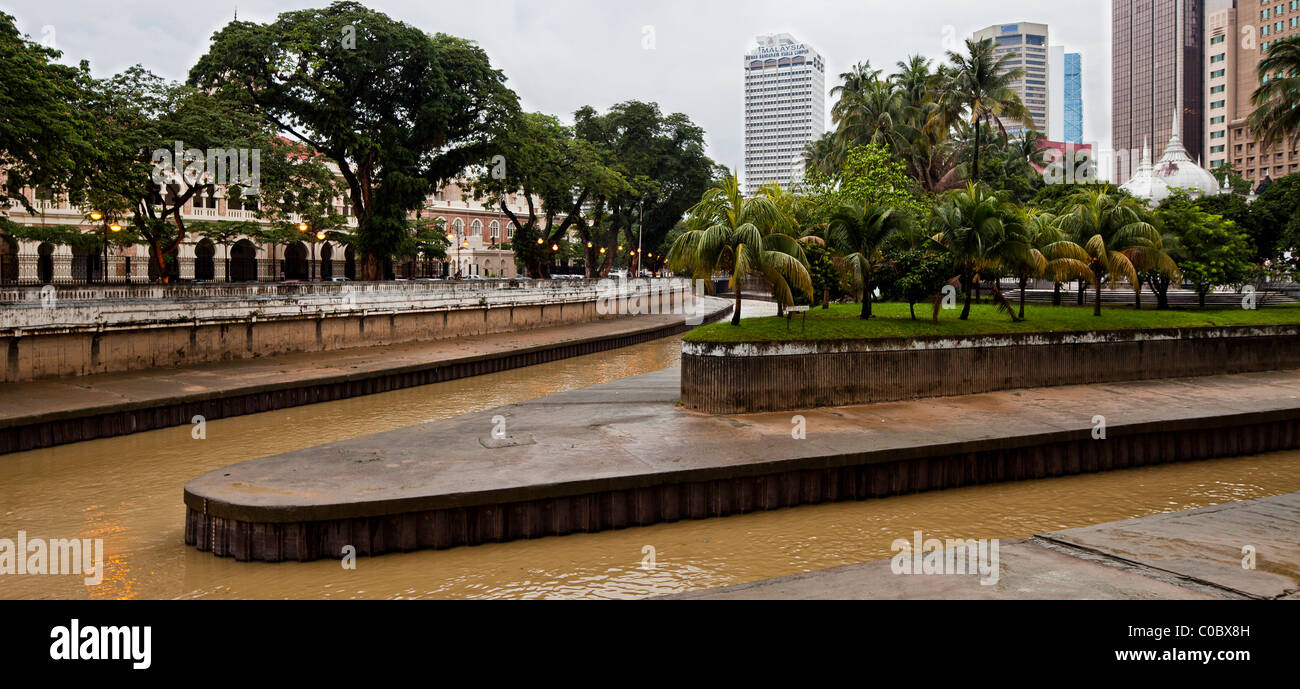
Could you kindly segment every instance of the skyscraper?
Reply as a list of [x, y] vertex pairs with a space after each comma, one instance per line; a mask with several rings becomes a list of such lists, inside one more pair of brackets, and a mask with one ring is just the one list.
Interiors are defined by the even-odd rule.
[[1064, 53], [1064, 68], [1063, 141], [1069, 143], [1082, 144], [1083, 130], [1083, 115], [1081, 65], [1081, 53]]
[[777, 182], [784, 186], [798, 183], [803, 173], [803, 151], [808, 143], [820, 137], [825, 131], [825, 66], [823, 58], [807, 44], [800, 43], [788, 33], [758, 36], [757, 45], [744, 55], [745, 121], [745, 150], [744, 173], [746, 194], [753, 195], [764, 183]]
[[1115, 158], [1111, 178], [1117, 182], [1128, 180], [1139, 166], [1143, 145], [1157, 146], [1171, 138], [1170, 124], [1175, 120], [1175, 109], [1180, 107], [1181, 139], [1183, 145], [1196, 156], [1203, 150], [1203, 43], [1204, 9], [1203, 0], [1112, 0], [1112, 146]]
[[[1044, 24], [1022, 22], [1014, 24], [993, 25], [975, 32], [974, 39], [978, 41], [993, 39], [995, 55], [1000, 56], [1015, 53], [1006, 64], [1007, 69], [1024, 69], [1024, 76], [1012, 85], [1031, 115], [1034, 128], [1045, 135], [1050, 133], [1049, 100], [1049, 81], [1048, 26]], [[1016, 135], [1024, 132], [1025, 126], [1008, 123], [1007, 130], [1009, 135]]]

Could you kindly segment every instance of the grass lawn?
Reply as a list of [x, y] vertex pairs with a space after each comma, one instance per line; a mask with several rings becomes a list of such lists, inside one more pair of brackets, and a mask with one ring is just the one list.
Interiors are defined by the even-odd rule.
[[711, 342], [763, 342], [829, 340], [950, 335], [972, 335], [1061, 331], [1117, 330], [1152, 328], [1285, 324], [1300, 323], [1300, 304], [1260, 307], [1256, 310], [1232, 309], [1192, 309], [1157, 311], [1153, 307], [1139, 311], [1128, 308], [1104, 308], [1100, 317], [1093, 316], [1093, 306], [1054, 306], [1043, 304], [1026, 304], [1026, 321], [1013, 323], [1007, 314], [1001, 313], [992, 304], [974, 304], [968, 321], [959, 321], [960, 309], [941, 310], [937, 326], [929, 321], [932, 307], [929, 303], [916, 305], [917, 320], [911, 320], [907, 303], [873, 303], [874, 319], [860, 321], [861, 304], [832, 304], [828, 311], [815, 306], [807, 313], [806, 332], [801, 332], [800, 315], [796, 313], [787, 327], [786, 319], [774, 317], [743, 319], [739, 326], [732, 326], [729, 320], [696, 328], [683, 338], [688, 341]]

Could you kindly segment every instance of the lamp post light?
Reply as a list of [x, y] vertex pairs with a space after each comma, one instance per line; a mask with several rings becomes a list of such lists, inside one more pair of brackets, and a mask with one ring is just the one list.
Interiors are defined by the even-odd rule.
[[[312, 263], [309, 275], [309, 281], [314, 281], [315, 275], [315, 243], [309, 240], [312, 246]], [[303, 235], [309, 231], [310, 227], [307, 223], [302, 222], [298, 224], [298, 231]]]
[[[89, 216], [92, 221], [97, 222], [104, 220], [103, 229], [103, 238], [104, 242], [103, 253], [103, 265], [102, 269], [104, 276], [104, 282], [107, 282], [108, 243], [108, 224], [103, 214], [98, 211], [92, 211]], [[88, 270], [87, 282], [93, 282], [92, 276]]]

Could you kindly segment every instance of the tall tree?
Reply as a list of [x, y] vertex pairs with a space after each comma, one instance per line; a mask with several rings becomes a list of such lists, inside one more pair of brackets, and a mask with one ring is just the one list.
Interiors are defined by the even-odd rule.
[[1029, 112], [1012, 86], [1014, 82], [1024, 77], [1024, 69], [1010, 67], [1009, 62], [1015, 57], [1014, 53], [996, 54], [991, 38], [980, 41], [966, 39], [966, 54], [953, 51], [946, 53], [952, 66], [944, 71], [938, 94], [938, 107], [927, 126], [946, 128], [963, 118], [974, 130], [974, 148], [973, 165], [970, 179], [978, 181], [980, 176], [981, 123], [997, 127], [1004, 141], [1007, 137], [1004, 118], [1016, 120], [1024, 126], [1032, 128], [1034, 124]]
[[517, 98], [483, 50], [470, 41], [439, 33], [432, 35], [354, 2], [336, 2], [326, 8], [284, 12], [273, 23], [232, 22], [214, 35], [209, 51], [190, 72], [190, 84], [207, 90], [236, 93], [288, 135], [329, 157], [338, 167], [347, 185], [358, 222], [358, 243], [363, 256], [362, 277], [373, 281], [391, 273], [391, 256], [409, 229], [408, 213], [420, 207], [431, 188], [439, 187], [472, 166], [492, 166], [505, 125], [518, 114]]
[[61, 53], [34, 42], [19, 33], [12, 16], [0, 11], [0, 166], [6, 182], [0, 186], [0, 210], [17, 203], [30, 212], [35, 210], [21, 191], [23, 187], [41, 187], [54, 191], [79, 191], [82, 186], [71, 179], [78, 162], [95, 153], [88, 139], [96, 123], [81, 106], [90, 77], [86, 62], [76, 69], [56, 63]]
[[739, 325], [741, 317], [741, 295], [745, 280], [752, 274], [762, 275], [772, 286], [778, 302], [787, 305], [793, 304], [793, 290], [798, 290], [810, 301], [813, 296], [811, 279], [801, 244], [790, 236], [776, 231], [786, 220], [770, 198], [763, 196], [744, 199], [735, 176], [731, 176], [719, 187], [706, 191], [700, 201], [690, 209], [687, 219], [687, 230], [680, 235], [669, 251], [669, 266], [675, 273], [687, 273], [698, 279], [706, 279], [718, 270], [731, 270], [730, 285], [736, 296], [731, 325]]
[[[1018, 210], [1001, 196], [982, 185], [970, 183], [965, 188], [948, 191], [934, 211], [934, 243], [949, 255], [958, 273], [954, 280], [961, 288], [965, 296], [965, 303], [959, 319], [969, 319], [974, 288], [977, 283], [995, 277], [1012, 258], [1026, 252], [1025, 237], [1016, 225], [1020, 220]], [[1013, 321], [1019, 318], [994, 284], [992, 291], [1000, 309], [1009, 314]], [[939, 312], [936, 301], [935, 318]]]
[[1284, 144], [1294, 147], [1300, 139], [1300, 109], [1296, 108], [1300, 101], [1300, 36], [1293, 36], [1273, 41], [1257, 66], [1257, 73], [1261, 84], [1250, 97], [1254, 109], [1247, 120], [1252, 135], [1260, 139], [1261, 146], [1265, 150]]

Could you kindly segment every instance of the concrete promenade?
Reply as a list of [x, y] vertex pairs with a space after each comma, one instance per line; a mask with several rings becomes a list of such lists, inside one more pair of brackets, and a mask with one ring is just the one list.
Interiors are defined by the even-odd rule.
[[[292, 353], [268, 357], [67, 378], [0, 384], [0, 453], [17, 451], [186, 423], [197, 413], [210, 419], [377, 392], [501, 370], [614, 348], [690, 330], [684, 315], [645, 315], [495, 334], [394, 345], [315, 352]], [[729, 301], [710, 298], [700, 307], [705, 318], [717, 318], [729, 312]]]
[[[355, 545], [360, 554], [442, 547], [715, 516], [826, 501], [868, 498], [985, 482], [1025, 479], [1300, 447], [1300, 370], [1034, 389], [803, 411], [730, 416], [701, 414], [678, 408], [679, 370], [671, 369], [495, 409], [238, 464], [198, 477], [186, 486], [187, 542], [220, 555], [267, 560], [337, 557], [341, 545]], [[1095, 438], [1096, 416], [1105, 416], [1105, 439]], [[505, 437], [493, 436], [497, 415], [505, 418]], [[792, 437], [802, 422], [807, 438]]]
[[[1060, 531], [1000, 545], [1000, 576], [995, 584], [981, 585], [979, 574], [895, 575], [888, 559], [666, 597], [678, 599], [1131, 599], [1229, 599], [1300, 600], [1300, 492]], [[1243, 547], [1254, 547], [1254, 568], [1243, 567]]]

